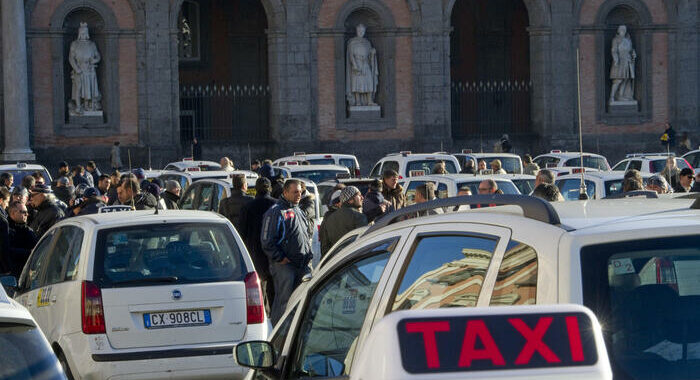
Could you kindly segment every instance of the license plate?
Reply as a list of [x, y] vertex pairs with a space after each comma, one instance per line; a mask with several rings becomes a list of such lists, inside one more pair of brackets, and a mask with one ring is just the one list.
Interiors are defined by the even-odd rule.
[[203, 310], [185, 310], [156, 313], [143, 313], [144, 324], [147, 329], [178, 327], [203, 326], [211, 324], [211, 314], [209, 309]]

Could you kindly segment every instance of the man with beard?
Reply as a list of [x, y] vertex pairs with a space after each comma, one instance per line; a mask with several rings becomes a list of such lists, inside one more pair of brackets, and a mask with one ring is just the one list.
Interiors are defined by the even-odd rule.
[[118, 194], [118, 199], [121, 205], [131, 206], [138, 210], [154, 210], [157, 206], [157, 199], [150, 193], [145, 191], [141, 193], [139, 182], [133, 177], [130, 176], [123, 179], [120, 185], [117, 189]]
[[405, 196], [403, 192], [403, 188], [398, 183], [398, 178], [399, 176], [397, 172], [391, 169], [387, 169], [383, 174], [383, 184], [382, 194], [385, 200], [390, 202], [393, 210], [397, 210], [403, 208], [405, 205]]
[[46, 185], [37, 185], [32, 190], [32, 194], [30, 199], [30, 203], [36, 211], [30, 226], [36, 233], [39, 238], [44, 235], [47, 230], [64, 217], [64, 213], [57, 203], [56, 197], [54, 196], [50, 187]]
[[27, 224], [28, 211], [26, 205], [16, 201], [9, 205], [9, 231], [10, 243], [8, 251], [11, 264], [10, 273], [18, 279], [22, 270], [32, 250], [38, 241], [38, 237], [32, 229]]
[[367, 218], [361, 211], [363, 200], [360, 190], [354, 186], [349, 186], [342, 190], [340, 197], [341, 207], [323, 220], [320, 228], [319, 235], [321, 246], [321, 255], [324, 256], [337, 241], [348, 232], [368, 224]]

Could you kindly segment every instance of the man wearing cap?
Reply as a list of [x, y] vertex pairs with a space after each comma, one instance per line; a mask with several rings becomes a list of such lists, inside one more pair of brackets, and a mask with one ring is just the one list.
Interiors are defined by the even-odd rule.
[[57, 200], [50, 187], [46, 185], [36, 185], [32, 190], [32, 195], [30, 199], [30, 204], [32, 205], [36, 212], [31, 222], [30, 226], [36, 233], [39, 238], [44, 235], [47, 230], [64, 217], [64, 213], [57, 203]]
[[180, 199], [181, 187], [177, 181], [173, 180], [166, 180], [165, 183], [165, 191], [162, 192], [161, 196], [165, 203], [167, 209], [178, 209], [178, 203]]
[[391, 169], [389, 169], [383, 172], [383, 187], [382, 194], [385, 200], [390, 201], [393, 210], [397, 210], [405, 206], [405, 196], [403, 192], [403, 188], [398, 183], [398, 178], [399, 176], [397, 172]]
[[70, 180], [65, 176], [59, 178], [55, 181], [56, 183], [54, 187], [54, 193], [57, 198], [69, 206], [74, 197], [75, 188], [70, 184]]
[[247, 195], [248, 188], [245, 175], [241, 174], [234, 174], [232, 177], [232, 188], [230, 196], [220, 201], [219, 206], [219, 213], [224, 216], [240, 231], [240, 220], [241, 210], [244, 205], [253, 200], [253, 197]]
[[276, 200], [270, 196], [272, 188], [269, 178], [261, 177], [256, 180], [255, 188], [256, 192], [255, 198], [243, 206], [240, 213], [240, 225], [239, 232], [247, 247], [255, 267], [260, 277], [266, 297], [268, 305], [272, 305], [274, 298], [274, 288], [270, 271], [268, 258], [263, 250], [261, 242], [261, 237], [263, 218], [265, 212], [275, 205]]
[[266, 212], [263, 217], [263, 226], [261, 234], [261, 245], [270, 262], [270, 275], [274, 278], [275, 298], [271, 309], [270, 318], [273, 325], [278, 322], [287, 306], [287, 302], [293, 291], [301, 282], [302, 277], [309, 271], [308, 264], [312, 257], [311, 241], [307, 232], [307, 223], [303, 214], [298, 206], [302, 193], [300, 181], [296, 179], [289, 179], [284, 183], [282, 195], [275, 205]]
[[324, 256], [337, 241], [348, 232], [368, 224], [367, 218], [361, 211], [363, 202], [363, 198], [358, 188], [354, 186], [349, 186], [342, 190], [340, 197], [341, 207], [329, 216], [325, 216], [319, 231], [319, 236], [321, 244], [321, 255]]

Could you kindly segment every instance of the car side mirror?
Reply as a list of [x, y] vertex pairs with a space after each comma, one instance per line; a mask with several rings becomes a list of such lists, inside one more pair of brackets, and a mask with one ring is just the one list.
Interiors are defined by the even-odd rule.
[[301, 280], [303, 282], [308, 282], [312, 280], [313, 276], [311, 273], [308, 273], [304, 275]]
[[239, 366], [255, 369], [267, 370], [272, 369], [276, 361], [274, 349], [270, 343], [266, 341], [249, 341], [237, 345], [233, 350], [234, 357]]
[[5, 289], [8, 295], [8, 296], [13, 297], [18, 287], [17, 279], [13, 276], [9, 275], [4, 276], [0, 277], [0, 283]]

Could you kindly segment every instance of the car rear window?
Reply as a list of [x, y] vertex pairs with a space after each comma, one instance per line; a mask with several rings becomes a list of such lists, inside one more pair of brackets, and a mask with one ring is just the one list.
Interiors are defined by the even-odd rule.
[[59, 365], [56, 357], [42, 336], [38, 328], [19, 324], [0, 322], [0, 347], [2, 347], [2, 354], [0, 354], [0, 379], [65, 379], [59, 369]]
[[[33, 173], [38, 170], [3, 170], [0, 172], [5, 172], [11, 174], [13, 177], [13, 181], [15, 187], [21, 185], [23, 178]], [[39, 170], [43, 177], [46, 184], [50, 184], [51, 180], [46, 172]]]
[[427, 174], [431, 174], [436, 164], [440, 162], [445, 162], [445, 168], [448, 173], [457, 173], [456, 167], [452, 161], [433, 160], [421, 160], [419, 161], [412, 161], [408, 163], [406, 171], [407, 174], [414, 170], [423, 170]]
[[[507, 173], [514, 174], [522, 174], [522, 169], [521, 162], [519, 159], [512, 157], [488, 157], [483, 159], [487, 164], [490, 167], [491, 162], [497, 159], [501, 162], [501, 166]], [[477, 161], [481, 161], [482, 159], [480, 159]]]
[[[570, 179], [556, 181], [556, 186], [559, 188], [560, 192], [564, 199], [568, 201], [573, 200], [579, 200], [580, 190], [580, 179], [575, 179]], [[596, 190], [596, 186], [593, 181], [585, 180], [586, 192], [589, 199], [595, 199]]]
[[310, 164], [315, 165], [334, 165], [336, 164], [335, 160], [331, 158], [326, 158], [328, 159], [311, 159], [307, 160]]
[[293, 172], [293, 177], [298, 178], [304, 178], [317, 183], [323, 182], [329, 180], [336, 179], [338, 174], [346, 174], [348, 171], [340, 170], [311, 170], [307, 171], [299, 171]]
[[[653, 169], [652, 173], [658, 173], [664, 170], [664, 169], [666, 165], [666, 159], [659, 159], [661, 160], [657, 160], [651, 161], [651, 168]], [[679, 169], [687, 168], [689, 167], [685, 159], [681, 158], [676, 158], [676, 164]]]
[[567, 160], [563, 166], [570, 167], [584, 167], [598, 169], [604, 171], [606, 171], [610, 169], [605, 159], [601, 157], [593, 156], [583, 156], [583, 165], [580, 165], [581, 160], [579, 157]]
[[534, 186], [535, 180], [533, 179], [512, 179], [512, 181], [518, 189], [519, 190], [521, 194], [528, 195], [534, 190]]
[[682, 379], [697, 378], [700, 358], [700, 283], [700, 235], [634, 240], [623, 242], [588, 246], [581, 249], [583, 303], [593, 311], [601, 322], [615, 378], [628, 379]]
[[247, 271], [241, 252], [231, 231], [223, 224], [201, 223], [164, 223], [162, 224], [149, 224], [132, 227], [102, 230], [98, 234], [95, 256], [94, 281], [102, 287], [141, 286], [152, 285], [232, 281], [242, 280]]
[[[502, 190], [504, 194], [509, 194], [516, 195], [521, 194], [516, 186], [512, 182], [508, 181], [504, 181], [496, 180], [497, 186], [498, 184], [498, 189]], [[457, 184], [457, 190], [464, 186], [468, 186], [473, 194], [479, 194], [478, 189], [480, 181], [472, 181], [468, 182], [462, 182]]]

